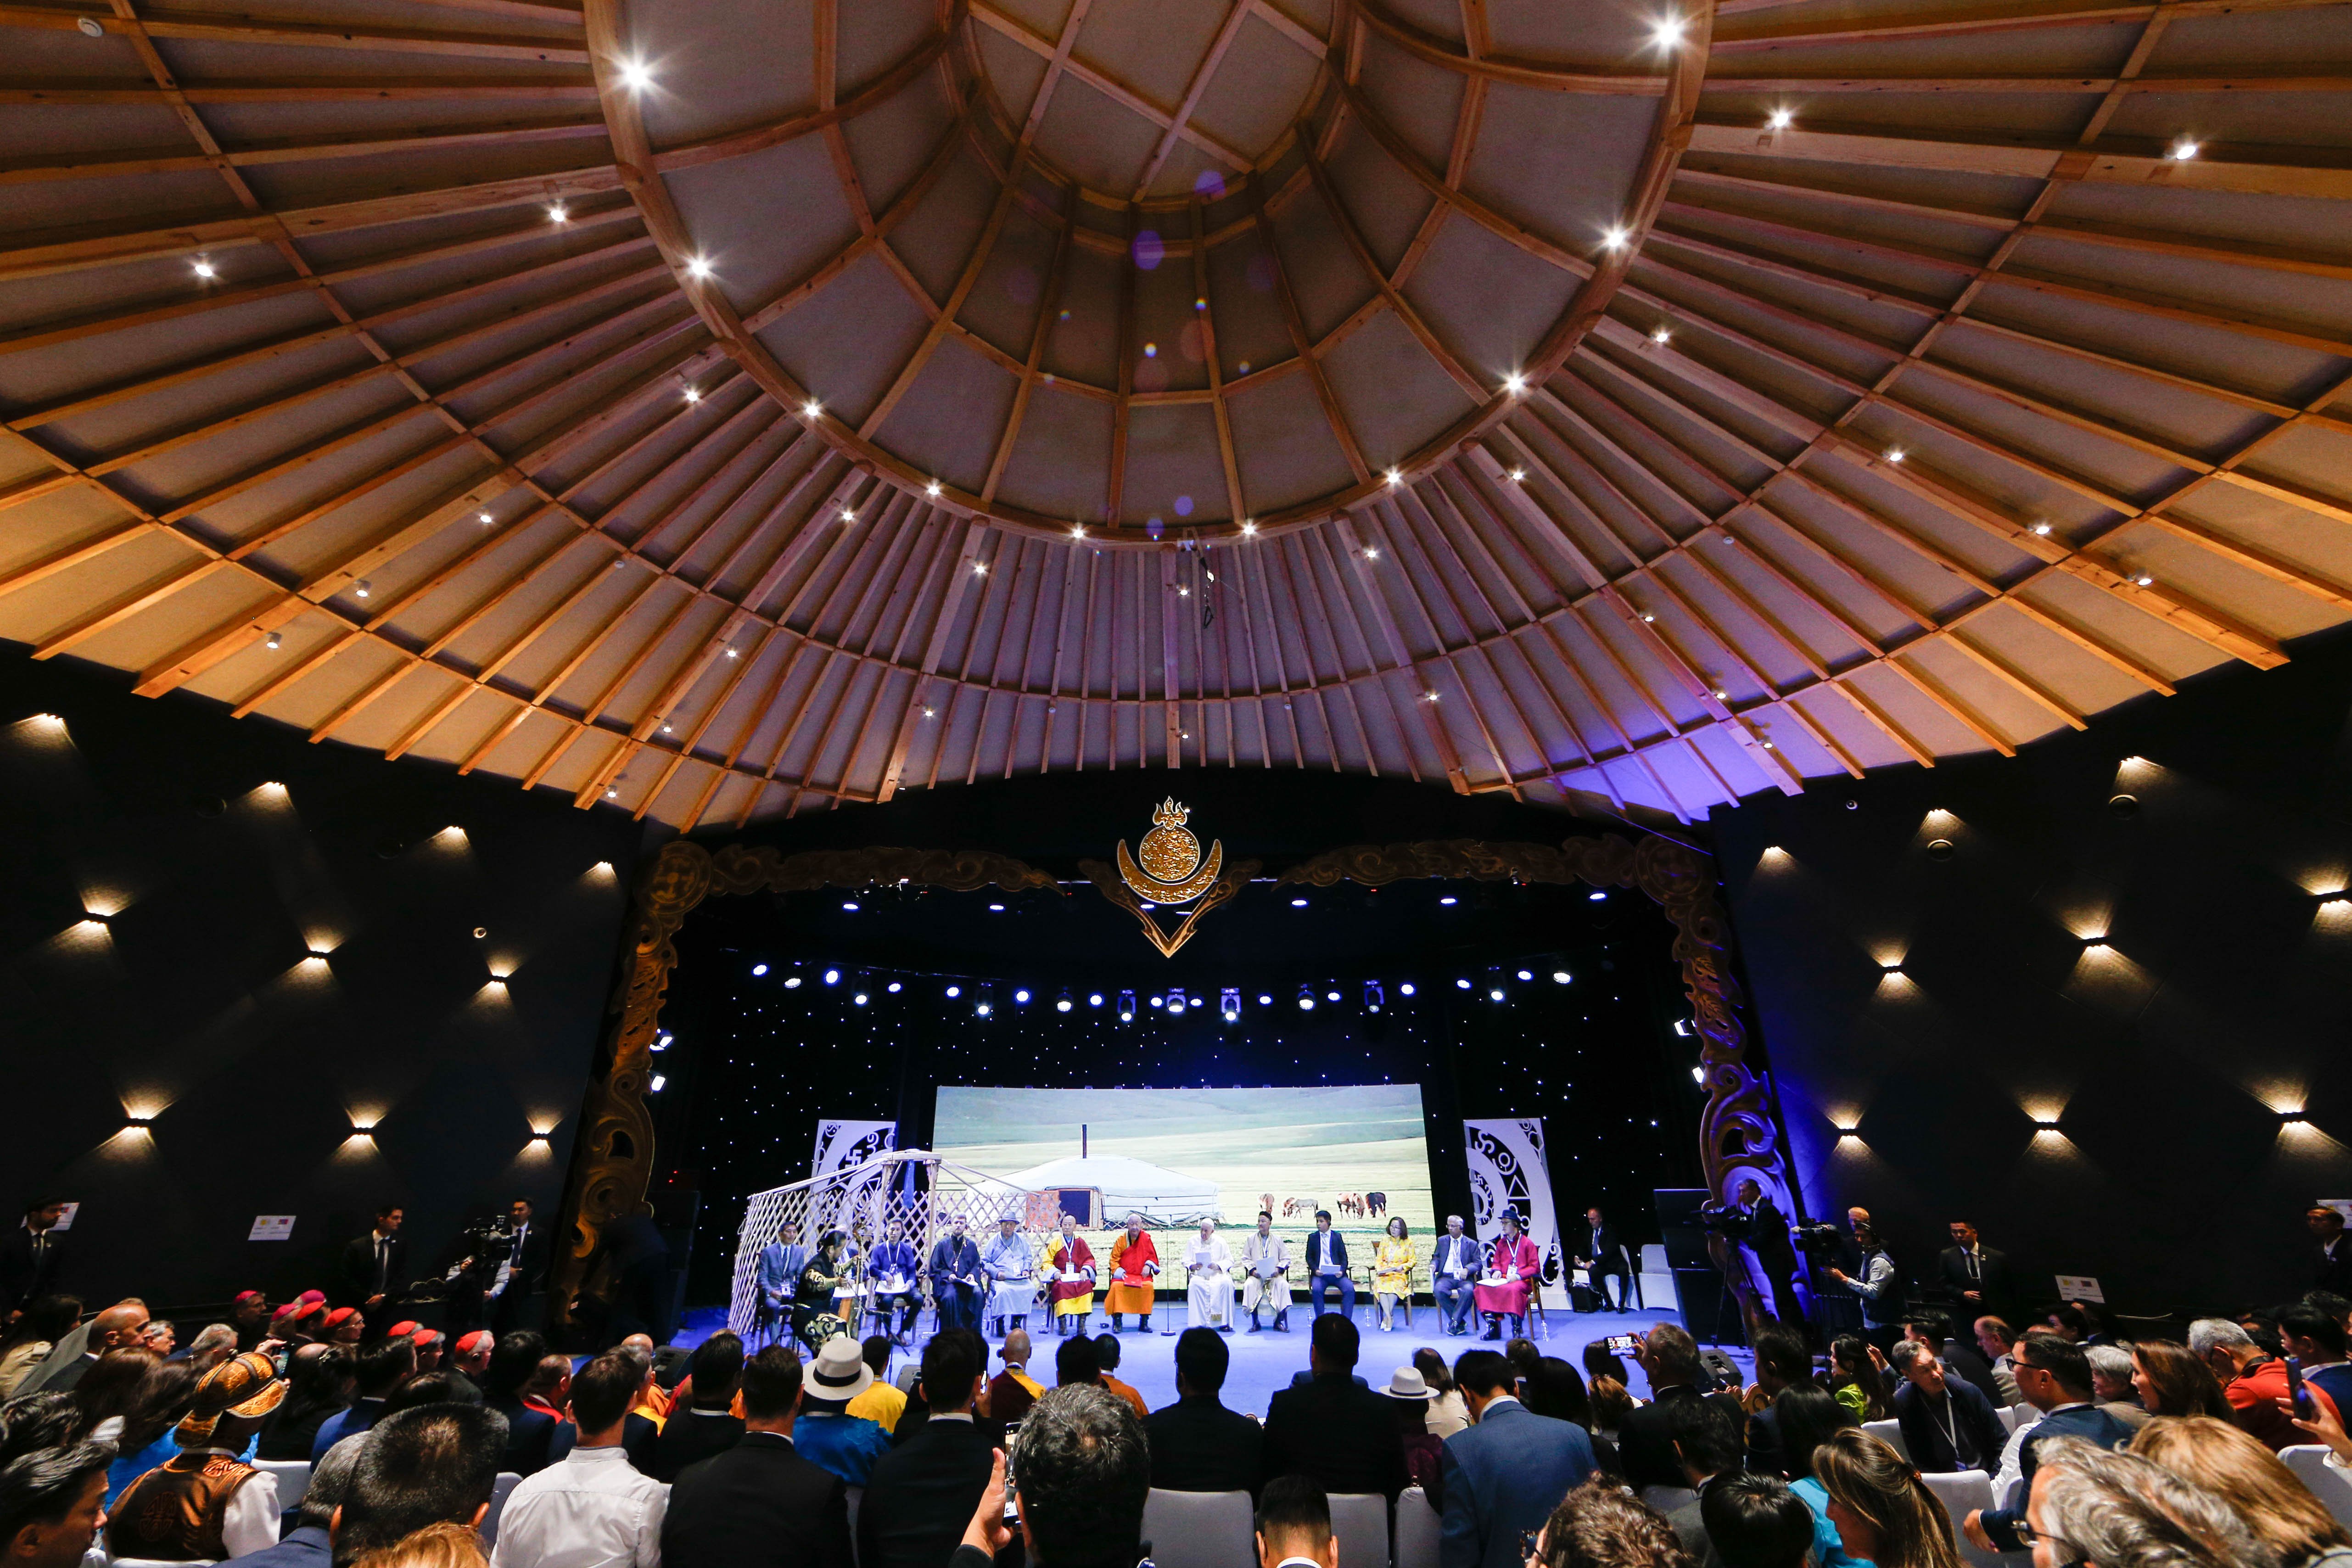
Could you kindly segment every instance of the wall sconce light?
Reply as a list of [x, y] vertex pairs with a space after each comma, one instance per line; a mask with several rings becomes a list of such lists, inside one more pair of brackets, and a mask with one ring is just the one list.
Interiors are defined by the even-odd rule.
[[1859, 1142], [1863, 1141], [1857, 1128], [1851, 1127], [1838, 1129], [1838, 1141], [1842, 1143], [1848, 1141]]

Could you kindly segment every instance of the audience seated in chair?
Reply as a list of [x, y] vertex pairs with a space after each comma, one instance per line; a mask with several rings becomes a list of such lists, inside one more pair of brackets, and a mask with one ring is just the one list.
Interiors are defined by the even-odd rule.
[[1333, 1530], [1328, 1496], [1318, 1485], [1303, 1475], [1278, 1477], [1266, 1484], [1255, 1518], [1255, 1538], [1260, 1568], [1284, 1568], [1285, 1564], [1312, 1565], [1316, 1568], [1339, 1568], [1339, 1545]]
[[712, 1335], [695, 1350], [691, 1362], [692, 1394], [685, 1409], [674, 1405], [656, 1442], [654, 1479], [673, 1484], [684, 1468], [732, 1447], [746, 1429], [744, 1421], [732, 1414], [730, 1408], [745, 1365], [741, 1341], [725, 1331]]
[[1231, 1352], [1224, 1337], [1208, 1327], [1187, 1328], [1175, 1341], [1174, 1358], [1177, 1400], [1145, 1416], [1142, 1425], [1150, 1447], [1150, 1486], [1166, 1490], [1198, 1492], [1249, 1491], [1255, 1497], [1262, 1486], [1265, 1431], [1258, 1422], [1224, 1406], [1219, 1397], [1230, 1366]]
[[347, 1499], [363, 1445], [354, 1444], [331, 1447], [320, 1464], [312, 1468], [299, 1504], [291, 1516], [291, 1527], [284, 1530], [276, 1544], [236, 1559], [246, 1568], [330, 1568], [331, 1558], [331, 1523], [334, 1510]]
[[1328, 1313], [1311, 1319], [1308, 1383], [1278, 1391], [1272, 1398], [1265, 1422], [1261, 1469], [1262, 1481], [1290, 1473], [1311, 1477], [1330, 1495], [1377, 1493], [1391, 1501], [1406, 1484], [1404, 1456], [1392, 1409], [1385, 1397], [1360, 1384], [1353, 1375], [1361, 1339], [1355, 1322], [1344, 1314]]
[[524, 1478], [507, 1497], [499, 1519], [492, 1568], [652, 1568], [658, 1562], [660, 1538], [669, 1489], [629, 1464], [623, 1444], [625, 1427], [642, 1377], [635, 1354], [615, 1349], [590, 1361], [569, 1383], [569, 1415], [578, 1437], [562, 1460]]
[[[1130, 1568], [1141, 1556], [1143, 1515], [1150, 1489], [1149, 1458], [1141, 1425], [1126, 1404], [1098, 1386], [1081, 1384], [1053, 1389], [1033, 1407], [1023, 1427], [1013, 1499], [1027, 1561], [1040, 1568]], [[1004, 1462], [1001, 1452], [992, 1458], [990, 1481], [950, 1563], [950, 1568], [986, 1568], [1016, 1537], [1004, 1520], [1007, 1499]]]
[[856, 1522], [856, 1559], [860, 1568], [943, 1568], [989, 1481], [995, 1435], [975, 1418], [974, 1405], [985, 1398], [987, 1345], [973, 1330], [951, 1327], [935, 1333], [924, 1347], [918, 1391], [928, 1413], [912, 1436], [874, 1463]]
[[[1706, 1544], [1704, 1552], [1693, 1548], [1694, 1561], [1721, 1564], [1721, 1568], [1803, 1568], [1814, 1542], [1814, 1515], [1780, 1476], [1741, 1472], [1723, 1476], [1706, 1489], [1697, 1506]], [[1673, 1521], [1686, 1548], [1694, 1544], [1678, 1519]]]
[[1581, 1427], [1528, 1411], [1514, 1394], [1508, 1363], [1494, 1352], [1473, 1349], [1457, 1359], [1453, 1373], [1470, 1410], [1473, 1426], [1444, 1443], [1441, 1561], [1446, 1568], [1510, 1568], [1521, 1560], [1520, 1532], [1538, 1527], [1559, 1498], [1595, 1473], [1597, 1467], [1589, 1436]]
[[347, 1494], [330, 1517], [333, 1568], [348, 1568], [362, 1555], [392, 1546], [425, 1527], [445, 1522], [477, 1531], [487, 1514], [507, 1442], [506, 1420], [493, 1408], [438, 1403], [387, 1415], [374, 1426], [361, 1449]]
[[[738, 1441], [684, 1469], [671, 1488], [661, 1536], [663, 1568], [852, 1568], [845, 1484], [838, 1477], [799, 1455], [793, 1437], [802, 1401], [804, 1368], [789, 1346], [771, 1345], [740, 1367], [743, 1412]], [[738, 1375], [730, 1371], [724, 1379], [731, 1391]]]

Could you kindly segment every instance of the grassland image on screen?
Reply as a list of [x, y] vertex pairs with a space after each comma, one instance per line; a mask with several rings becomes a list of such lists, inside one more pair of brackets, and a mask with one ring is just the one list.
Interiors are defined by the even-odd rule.
[[1389, 1216], [1402, 1216], [1425, 1259], [1433, 1228], [1423, 1103], [1419, 1085], [1381, 1085], [1265, 1089], [1097, 1089], [943, 1087], [938, 1090], [933, 1147], [944, 1159], [975, 1168], [1024, 1191], [1063, 1194], [1090, 1234], [1118, 1227], [1130, 1210], [1140, 1210], [1155, 1233], [1188, 1227], [1206, 1215], [1236, 1233], [1251, 1227], [1270, 1197], [1276, 1230], [1297, 1245], [1319, 1206], [1332, 1211], [1335, 1227], [1350, 1234], [1350, 1256], [1366, 1261]]

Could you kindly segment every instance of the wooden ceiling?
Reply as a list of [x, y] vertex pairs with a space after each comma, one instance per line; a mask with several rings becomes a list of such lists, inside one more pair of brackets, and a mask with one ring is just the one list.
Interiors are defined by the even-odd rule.
[[2352, 5], [2325, 0], [259, 0], [268, 14], [194, 4], [0, 5], [0, 636], [131, 671], [144, 694], [187, 689], [332, 740], [481, 769], [691, 828], [1042, 770], [1271, 766], [1380, 772], [1654, 822], [1817, 778], [2018, 744], [2230, 658], [2267, 666], [2352, 606]]

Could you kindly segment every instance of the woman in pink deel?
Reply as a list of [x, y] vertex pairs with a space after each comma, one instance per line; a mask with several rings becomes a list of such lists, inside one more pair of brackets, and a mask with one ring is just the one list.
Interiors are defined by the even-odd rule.
[[1486, 1340], [1501, 1339], [1500, 1319], [1507, 1315], [1512, 1321], [1511, 1332], [1514, 1337], [1523, 1333], [1530, 1292], [1541, 1271], [1540, 1257], [1534, 1244], [1522, 1234], [1518, 1217], [1514, 1210], [1506, 1209], [1501, 1215], [1503, 1232], [1489, 1250], [1485, 1274], [1475, 1287], [1475, 1303], [1487, 1323]]

